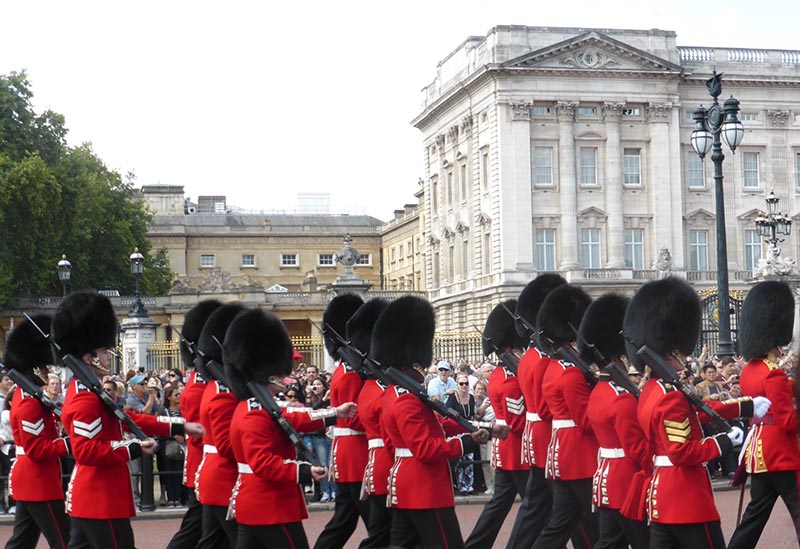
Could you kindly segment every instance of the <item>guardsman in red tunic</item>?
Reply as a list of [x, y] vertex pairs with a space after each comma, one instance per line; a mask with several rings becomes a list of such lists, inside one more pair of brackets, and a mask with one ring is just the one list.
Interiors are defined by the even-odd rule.
[[[368, 455], [368, 444], [364, 429], [358, 414], [353, 418], [339, 418], [333, 430], [334, 437], [331, 450], [330, 478], [336, 482], [336, 495], [334, 514], [315, 543], [315, 549], [327, 549], [343, 547], [354, 532], [360, 516], [365, 525], [369, 524], [369, 505], [361, 497], [361, 486]], [[363, 300], [355, 294], [343, 294], [332, 299], [323, 315], [323, 338], [327, 352], [335, 360], [339, 359], [338, 350], [342, 345], [330, 329], [341, 335], [345, 334], [347, 321], [363, 304]], [[365, 380], [345, 361], [340, 359], [331, 377], [330, 390], [331, 407], [347, 402], [357, 402]]]
[[[383, 396], [381, 419], [387, 446], [394, 451], [394, 461], [389, 478], [388, 503], [392, 508], [391, 547], [462, 548], [463, 543], [455, 510], [452, 478], [448, 461], [478, 449], [478, 441], [488, 441], [488, 433], [481, 428], [475, 433], [448, 437], [439, 419], [417, 396], [391, 385]], [[379, 318], [374, 328], [370, 355], [386, 368], [392, 367], [399, 369], [420, 383], [424, 380], [426, 367], [432, 362], [432, 347], [435, 324], [433, 309], [428, 302], [414, 296], [404, 296], [389, 304]]]
[[[10, 419], [16, 452], [16, 459], [9, 477], [10, 494], [16, 501], [16, 514], [14, 518], [14, 529], [6, 547], [12, 549], [36, 547], [41, 532], [51, 548], [66, 548], [69, 540], [69, 521], [65, 513], [64, 493], [62, 488], [60, 458], [70, 453], [68, 438], [59, 437], [57, 420], [52, 410], [46, 407], [38, 400], [17, 387], [11, 405]], [[53, 361], [50, 344], [40, 332], [26, 318], [9, 333], [4, 355], [5, 367], [16, 371], [30, 380], [39, 388], [47, 383], [39, 375], [47, 376], [47, 365]], [[33, 321], [44, 330], [50, 330], [51, 317], [47, 315], [34, 315]]]
[[[69, 547], [88, 546], [99, 549], [117, 548], [130, 549], [134, 548], [134, 537], [129, 518], [136, 514], [127, 462], [146, 453], [151, 454], [158, 448], [155, 440], [123, 439], [123, 423], [104, 405], [99, 397], [74, 377], [66, 394], [62, 417], [63, 426], [69, 435], [76, 463], [69, 485], [65, 509], [72, 519]], [[116, 319], [109, 299], [95, 292], [74, 292], [64, 299], [56, 311], [52, 325], [52, 338], [60, 347], [60, 359], [69, 354], [85, 363], [98, 377], [108, 374], [112, 356], [107, 349], [114, 345], [117, 333]], [[181, 418], [158, 417], [131, 413], [131, 417], [149, 436], [173, 436], [185, 434], [202, 435], [202, 427], [195, 423], [184, 423]]]
[[[321, 480], [327, 473], [327, 467], [317, 467], [298, 459], [297, 450], [278, 423], [250, 392], [246, 382], [262, 383], [274, 396], [285, 388], [282, 380], [291, 373], [293, 351], [288, 333], [279, 319], [270, 313], [259, 310], [251, 310], [238, 315], [228, 329], [224, 343], [224, 370], [231, 389], [240, 400], [233, 415], [230, 437], [237, 464], [238, 477], [230, 497], [229, 514], [238, 524], [237, 547], [241, 549], [308, 548], [308, 542], [301, 521], [308, 516], [302, 486], [312, 480]], [[334, 409], [295, 412], [283, 411], [284, 416], [299, 432], [311, 432], [323, 429], [338, 415], [354, 415], [355, 403], [346, 403]]]
[[524, 498], [530, 469], [522, 460], [522, 438], [526, 422], [526, 410], [525, 401], [516, 372], [516, 364], [508, 364], [499, 355], [507, 353], [507, 357], [521, 352], [529, 343], [517, 333], [513, 316], [508, 311], [515, 311], [517, 304], [516, 300], [508, 300], [494, 308], [488, 317], [484, 328], [483, 353], [488, 357], [495, 352], [501, 361], [490, 376], [487, 393], [495, 413], [497, 425], [507, 425], [509, 429], [507, 438], [493, 440], [492, 465], [495, 469], [495, 482], [494, 491], [465, 543], [466, 547], [479, 548], [492, 546], [518, 494]]
[[[591, 508], [592, 479], [597, 467], [598, 445], [588, 418], [588, 403], [591, 389], [585, 376], [578, 366], [562, 360], [551, 360], [543, 379], [542, 392], [552, 416], [552, 430], [545, 470], [545, 476], [553, 481], [553, 506], [550, 518], [534, 544], [535, 549], [562, 547], [571, 536], [575, 548], [592, 547], [597, 539], [597, 519]], [[585, 292], [576, 286], [562, 285], [550, 292], [539, 310], [536, 325], [540, 332], [540, 342], [553, 356], [561, 346], [572, 346], [578, 337], [576, 331], [591, 300]]]
[[592, 493], [592, 504], [599, 516], [599, 535], [595, 549], [608, 549], [629, 545], [634, 549], [647, 549], [649, 545], [649, 530], [645, 521], [627, 519], [620, 512], [626, 499], [631, 480], [638, 475], [642, 478], [648, 477], [652, 470], [653, 453], [637, 419], [637, 397], [614, 381], [604, 369], [612, 360], [619, 364], [627, 364], [622, 326], [629, 299], [617, 294], [609, 293], [600, 297], [588, 307], [579, 329], [578, 345], [582, 358], [588, 363], [596, 363], [601, 369], [599, 380], [589, 398], [588, 417], [599, 446], [599, 464], [593, 478]]
[[[562, 277], [556, 274], [545, 273], [538, 276], [524, 288], [517, 300], [516, 315], [525, 321], [516, 320], [515, 325], [518, 334], [530, 343], [518, 366], [517, 375], [526, 406], [526, 423], [522, 438], [522, 461], [530, 470], [525, 494], [517, 514], [509, 540], [508, 547], [515, 549], [529, 549], [538, 537], [546, 523], [552, 507], [552, 490], [550, 481], [545, 479], [544, 466], [551, 428], [548, 417], [546, 427], [537, 411], [536, 402], [541, 399], [541, 376], [538, 385], [535, 379], [536, 373], [545, 371], [550, 360], [549, 356], [539, 348], [537, 336], [526, 325], [534, 327], [541, 303], [553, 289], [567, 283]], [[541, 464], [537, 467], [535, 453], [534, 433], [540, 426], [543, 439], [539, 445], [542, 456]]]
[[743, 463], [751, 478], [751, 500], [738, 527], [730, 540], [729, 547], [735, 549], [755, 547], [778, 497], [782, 498], [793, 520], [800, 544], [800, 496], [798, 492], [798, 474], [800, 470], [800, 448], [798, 444], [798, 420], [793, 401], [793, 386], [787, 375], [777, 364], [781, 349], [791, 341], [793, 333], [794, 307], [793, 293], [786, 284], [776, 281], [760, 282], [752, 288], [744, 301], [739, 328], [739, 351], [748, 362], [741, 373], [740, 384], [744, 396], [769, 398], [771, 405], [769, 413], [761, 419], [752, 420], [743, 453]]
[[[204, 325], [211, 314], [223, 304], [216, 300], [203, 300], [187, 312], [181, 332], [183, 338], [180, 343], [181, 358], [185, 369], [189, 372], [180, 401], [181, 415], [187, 421], [200, 422], [200, 403], [206, 387], [206, 380], [195, 368], [196, 353], [194, 347], [197, 343]], [[202, 535], [202, 509], [195, 493], [195, 480], [196, 472], [203, 455], [203, 437], [189, 436], [187, 440], [183, 471], [183, 485], [189, 489], [187, 508], [178, 531], [168, 545], [168, 549], [195, 549]]]

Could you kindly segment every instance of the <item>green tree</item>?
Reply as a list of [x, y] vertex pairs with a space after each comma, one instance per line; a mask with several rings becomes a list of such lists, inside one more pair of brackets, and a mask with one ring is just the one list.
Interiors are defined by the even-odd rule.
[[169, 262], [166, 249], [161, 248], [153, 255], [146, 256], [145, 263], [145, 268], [141, 280], [142, 286], [141, 291], [147, 295], [166, 295], [172, 286], [174, 275], [169, 266]]

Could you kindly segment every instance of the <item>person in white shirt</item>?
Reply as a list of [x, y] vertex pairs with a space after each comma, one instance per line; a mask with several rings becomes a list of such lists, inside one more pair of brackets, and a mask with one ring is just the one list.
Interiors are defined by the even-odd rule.
[[457, 384], [450, 375], [451, 369], [449, 362], [442, 360], [437, 365], [437, 377], [431, 380], [428, 385], [427, 391], [430, 398], [444, 402], [450, 394], [454, 394], [457, 390]]

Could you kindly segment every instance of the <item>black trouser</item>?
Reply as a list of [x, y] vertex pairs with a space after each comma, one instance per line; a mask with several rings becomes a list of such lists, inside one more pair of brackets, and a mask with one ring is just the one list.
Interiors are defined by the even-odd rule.
[[386, 495], [372, 495], [367, 497], [367, 502], [369, 506], [369, 518], [367, 526], [367, 537], [359, 545], [359, 549], [383, 548], [389, 546], [392, 522], [392, 510], [386, 506]]
[[191, 490], [187, 499], [187, 510], [182, 520], [180, 528], [168, 544], [167, 549], [195, 549], [202, 535], [202, 507], [197, 499], [194, 491]]
[[82, 549], [86, 548], [99, 549], [135, 549], [134, 536], [129, 518], [119, 519], [87, 519], [71, 517], [69, 549]]
[[360, 500], [361, 482], [344, 483], [336, 482], [336, 498], [333, 516], [327, 524], [317, 540], [314, 549], [328, 549], [343, 548], [355, 530], [360, 515], [366, 527], [369, 523], [369, 506], [367, 502]]
[[798, 480], [796, 471], [758, 473], [751, 475], [750, 501], [739, 525], [734, 532], [728, 545], [729, 549], [748, 548], [755, 547], [770, 516], [771, 512], [778, 497], [782, 498], [794, 523], [798, 539], [800, 543], [800, 498], [798, 494]]
[[454, 506], [446, 508], [417, 510], [394, 509], [392, 514], [391, 547], [435, 549], [462, 549], [464, 544]]
[[498, 469], [495, 473], [495, 479], [494, 492], [490, 500], [485, 506], [471, 533], [465, 543], [465, 547], [480, 549], [493, 546], [497, 536], [518, 494], [524, 499], [529, 475], [529, 471], [524, 470], [512, 471]]
[[546, 479], [543, 468], [533, 467], [530, 472], [526, 490], [512, 529], [507, 547], [515, 549], [530, 549], [546, 524], [552, 508], [552, 489], [550, 481]]
[[7, 549], [35, 549], [41, 532], [51, 548], [58, 548], [65, 549], [70, 538], [70, 522], [65, 513], [65, 500], [55, 500], [53, 501], [31, 502], [17, 501], [13, 532], [5, 547]]
[[238, 525], [235, 520], [226, 520], [228, 508], [223, 506], [202, 505], [202, 534], [197, 546], [202, 549], [222, 549], [236, 546], [237, 538]]
[[552, 480], [553, 496], [553, 505], [550, 518], [534, 545], [534, 549], [549, 549], [555, 547], [562, 547], [566, 544], [567, 540], [571, 538], [575, 549], [591, 549], [597, 540], [598, 535], [597, 517], [591, 510], [592, 478], [573, 480]]
[[238, 525], [237, 544], [236, 549], [309, 549], [309, 544], [301, 522], [264, 526]]
[[649, 529], [645, 521], [634, 521], [621, 515], [618, 509], [602, 508], [598, 509], [599, 525], [599, 537], [593, 549], [626, 549], [629, 545], [633, 549], [649, 549]]
[[650, 530], [650, 549], [725, 549], [725, 542], [719, 520], [711, 522], [687, 524], [675, 524], [651, 523]]

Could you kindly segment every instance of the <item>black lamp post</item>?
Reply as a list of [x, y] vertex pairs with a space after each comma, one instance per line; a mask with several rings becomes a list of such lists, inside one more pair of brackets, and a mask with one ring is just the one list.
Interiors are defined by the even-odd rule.
[[764, 237], [769, 244], [768, 252], [770, 260], [774, 262], [780, 254], [778, 243], [785, 241], [777, 235], [787, 236], [791, 234], [792, 219], [780, 213], [778, 207], [779, 203], [779, 199], [772, 190], [765, 200], [767, 204], [767, 213], [764, 215], [759, 215], [755, 220], [758, 235]]
[[712, 152], [711, 158], [714, 164], [714, 171], [716, 207], [717, 267], [717, 280], [719, 331], [717, 356], [732, 356], [734, 352], [731, 340], [729, 290], [726, 232], [725, 223], [722, 163], [724, 159], [722, 151], [721, 141], [725, 142], [733, 154], [744, 137], [744, 127], [738, 119], [739, 101], [732, 97], [725, 101], [724, 106], [720, 106], [717, 98], [722, 93], [721, 76], [714, 71], [713, 76], [705, 83], [713, 101], [712, 105], [708, 110], [700, 106], [691, 116], [697, 125], [691, 136], [692, 147], [702, 160], [708, 152]]
[[144, 318], [148, 316], [148, 313], [141, 300], [140, 291], [140, 279], [144, 269], [144, 257], [139, 251], [137, 246], [129, 258], [131, 272], [135, 279], [135, 293], [136, 299], [132, 307], [129, 312], [129, 316], [132, 317]]
[[62, 259], [58, 262], [57, 267], [59, 279], [62, 285], [63, 291], [63, 297], [67, 296], [69, 292], [69, 288], [71, 277], [71, 273], [72, 265], [67, 259], [65, 254], [62, 254]]

